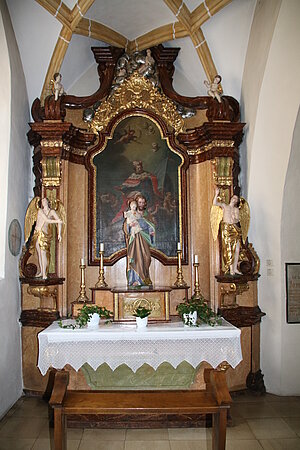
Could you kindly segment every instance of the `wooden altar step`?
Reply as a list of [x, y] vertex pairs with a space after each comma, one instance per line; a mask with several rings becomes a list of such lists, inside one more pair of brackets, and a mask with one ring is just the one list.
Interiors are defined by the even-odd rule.
[[85, 415], [124, 415], [139, 416], [143, 415], [194, 414], [211, 414], [213, 418], [213, 431], [212, 436], [213, 450], [225, 450], [226, 442], [226, 433], [227, 415], [232, 401], [227, 386], [224, 372], [209, 369], [205, 369], [206, 390], [197, 390], [147, 391], [67, 391], [69, 373], [61, 370], [55, 374], [54, 386], [49, 404], [54, 410], [54, 450], [66, 450], [66, 420], [68, 416]]

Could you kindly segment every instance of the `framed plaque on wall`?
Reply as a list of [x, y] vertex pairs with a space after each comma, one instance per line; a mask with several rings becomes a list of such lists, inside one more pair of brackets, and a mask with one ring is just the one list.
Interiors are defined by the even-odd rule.
[[285, 263], [286, 275], [286, 313], [287, 323], [300, 323], [300, 263]]

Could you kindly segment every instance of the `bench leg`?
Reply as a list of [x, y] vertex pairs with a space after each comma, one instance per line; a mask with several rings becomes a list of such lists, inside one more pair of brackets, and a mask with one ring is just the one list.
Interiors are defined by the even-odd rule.
[[227, 414], [227, 409], [223, 408], [225, 409], [220, 409], [218, 413], [217, 414], [213, 414], [213, 428], [212, 445], [212, 449], [215, 450], [225, 450], [226, 444], [226, 436]]
[[54, 450], [67, 450], [66, 439], [66, 418], [63, 412], [63, 408], [54, 408]]
[[57, 370], [52, 368], [49, 371], [48, 380], [47, 385], [45, 391], [43, 395], [43, 400], [44, 400], [48, 403], [52, 394], [54, 383], [55, 377]]

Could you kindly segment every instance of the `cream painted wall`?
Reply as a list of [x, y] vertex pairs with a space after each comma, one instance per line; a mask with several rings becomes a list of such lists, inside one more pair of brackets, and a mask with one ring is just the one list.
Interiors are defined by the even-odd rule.
[[241, 121], [246, 123], [244, 130], [245, 136], [240, 148], [240, 157], [241, 167], [240, 182], [243, 195], [247, 198], [247, 183], [251, 160], [252, 144], [255, 128], [257, 110], [260, 92], [271, 42], [281, 3], [281, 0], [261, 0], [257, 2], [253, 19], [246, 56], [243, 76], [240, 106], [241, 112]]
[[[10, 72], [11, 77], [10, 82], [5, 85], [6, 92], [10, 103], [11, 123], [11, 128], [7, 127], [9, 142], [9, 150], [8, 154], [9, 158], [8, 168], [7, 199], [7, 209], [2, 210], [1, 219], [4, 223], [5, 229], [5, 240], [1, 244], [1, 254], [5, 250], [5, 277], [0, 282], [0, 340], [1, 344], [0, 361], [0, 418], [12, 406], [22, 393], [22, 379], [20, 329], [19, 319], [20, 315], [20, 292], [18, 276], [18, 257], [12, 256], [8, 249], [7, 232], [10, 223], [13, 218], [17, 218], [23, 226], [25, 211], [28, 198], [31, 160], [31, 151], [26, 141], [26, 134], [28, 130], [29, 108], [25, 80], [19, 53], [7, 8], [4, 1], [0, 0], [0, 14], [3, 20], [9, 56], [9, 61], [1, 52], [1, 71]], [[0, 22], [0, 44], [2, 48], [4, 39], [1, 28], [2, 22]], [[1, 132], [1, 145], [3, 142], [3, 136]]]
[[[300, 85], [297, 80], [300, 76], [300, 56], [298, 47], [300, 40], [300, 2], [296, 0], [282, 0], [265, 66], [254, 124], [255, 128], [250, 153], [250, 164], [248, 188], [252, 219], [249, 236], [261, 259], [261, 278], [259, 282], [259, 302], [261, 309], [267, 313], [261, 328], [261, 364], [267, 391], [277, 394], [300, 394], [300, 377], [292, 379], [287, 376], [287, 371], [300, 373], [300, 359], [292, 356], [288, 358], [290, 365], [286, 367], [287, 353], [294, 354], [297, 344], [299, 347], [300, 329], [296, 334], [287, 333], [285, 322], [284, 275], [281, 256], [281, 223], [284, 188], [294, 128], [299, 106], [300, 92]], [[299, 236], [290, 236], [291, 241]], [[248, 103], [244, 104], [246, 112]]]
[[49, 63], [62, 27], [59, 21], [54, 18], [51, 14], [34, 0], [7, 0], [9, 11], [21, 57], [26, 83], [30, 108], [35, 98], [40, 97]]
[[[300, 188], [300, 179], [299, 175], [300, 161], [300, 109], [299, 109], [293, 136], [292, 147], [287, 171], [283, 198], [284, 198], [282, 210], [281, 233], [281, 262], [282, 272], [284, 273], [286, 262], [300, 262], [300, 242], [299, 238], [300, 220], [299, 196]], [[286, 395], [299, 394], [300, 350], [299, 341], [300, 343], [300, 324], [288, 324], [283, 319], [282, 328], [282, 363], [281, 376], [283, 381], [282, 390], [282, 394]], [[284, 306], [286, 293], [285, 290], [285, 282], [283, 279], [282, 300]]]
[[[7, 203], [8, 175], [9, 138], [11, 121], [10, 106], [10, 78], [11, 76], [9, 62], [9, 57], [5, 32], [2, 17], [0, 17], [0, 48], [1, 60], [0, 83], [0, 124], [1, 136], [0, 157], [1, 161], [0, 170], [0, 195], [2, 211], [0, 226], [0, 238], [1, 246], [3, 249], [3, 244], [6, 239], [6, 225]], [[0, 251], [0, 280], [5, 277], [5, 251]]]

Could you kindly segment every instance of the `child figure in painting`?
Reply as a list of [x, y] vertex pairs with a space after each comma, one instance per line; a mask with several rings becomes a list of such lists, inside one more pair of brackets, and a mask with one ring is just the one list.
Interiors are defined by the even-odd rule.
[[126, 220], [127, 225], [131, 236], [133, 236], [141, 231], [141, 228], [138, 221], [142, 217], [140, 213], [137, 209], [137, 203], [135, 200], [131, 200], [133, 201], [130, 201], [129, 206], [130, 210], [125, 212], [124, 213], [124, 217]]

